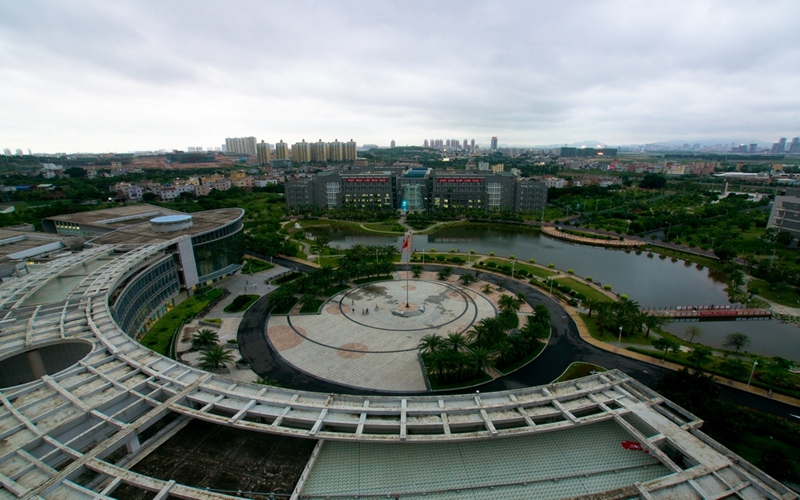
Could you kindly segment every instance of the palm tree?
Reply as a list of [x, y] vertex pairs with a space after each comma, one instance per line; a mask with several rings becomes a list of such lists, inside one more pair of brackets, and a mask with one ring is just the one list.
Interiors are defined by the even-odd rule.
[[481, 347], [472, 348], [472, 352], [469, 358], [470, 363], [478, 373], [485, 371], [493, 365], [492, 360], [492, 352], [485, 348]]
[[447, 335], [446, 343], [451, 350], [456, 352], [467, 345], [467, 339], [462, 333], [452, 332]]
[[[504, 339], [494, 346], [498, 357], [504, 366], [505, 365], [510, 364], [516, 360], [519, 352], [519, 346], [517, 343]], [[474, 348], [472, 352], [475, 352]]]
[[218, 370], [226, 365], [225, 364], [234, 362], [234, 358], [230, 351], [223, 347], [218, 345], [215, 345], [205, 350], [201, 351], [199, 359], [201, 363], [201, 368], [208, 370]]
[[458, 278], [462, 285], [467, 286], [468, 286], [476, 281], [476, 278], [471, 273], [467, 273], [459, 276], [459, 278]]
[[606, 301], [601, 301], [597, 299], [589, 297], [583, 301], [583, 306], [588, 309], [588, 317], [591, 318], [593, 310], [597, 309], [600, 304]]
[[485, 283], [481, 289], [481, 291], [484, 293], [491, 293], [493, 290], [493, 288], [491, 284]]
[[647, 328], [646, 335], [649, 339], [649, 335], [651, 328], [656, 328], [660, 327], [668, 322], [669, 318], [662, 316], [649, 314], [645, 314], [642, 318], [642, 322]]
[[516, 312], [520, 310], [522, 302], [517, 297], [505, 294], [503, 294], [498, 300], [498, 304], [502, 312], [503, 311], [511, 311]]
[[433, 334], [423, 336], [418, 345], [418, 349], [424, 354], [434, 353], [435, 352], [442, 349], [445, 344], [445, 340], [438, 336]]
[[422, 265], [416, 264], [418, 265], [414, 265], [410, 268], [412, 273], [414, 278], [419, 278], [424, 269]]
[[526, 296], [523, 292], [519, 292], [515, 294], [515, 297], [519, 300], [520, 304], [524, 304], [526, 301]]
[[193, 349], [199, 350], [205, 348], [217, 345], [219, 342], [219, 338], [218, 333], [209, 329], [201, 329], [194, 334], [191, 339]]

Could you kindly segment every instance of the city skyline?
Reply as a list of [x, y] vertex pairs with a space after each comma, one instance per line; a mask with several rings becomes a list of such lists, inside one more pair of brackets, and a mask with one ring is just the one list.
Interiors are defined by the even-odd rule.
[[[569, 6], [507, 2], [501, 6], [484, 2], [426, 4], [350, 2], [295, 4], [238, 3], [235, 9], [221, 2], [192, 5], [120, 2], [99, 7], [91, 3], [27, 2], [7, 5], [0, 26], [0, 110], [0, 147], [45, 152], [168, 150], [220, 144], [223, 137], [325, 137], [353, 137], [361, 144], [421, 145], [425, 137], [474, 138], [484, 149], [494, 135], [500, 138], [499, 147], [570, 144], [592, 138], [613, 145], [676, 141], [711, 143], [763, 143], [798, 136], [800, 65], [788, 20], [797, 16], [798, 3], [777, 1], [764, 3], [675, 2], [668, 5], [579, 2]], [[457, 23], [441, 23], [454, 9], [463, 14]], [[303, 19], [304, 30], [281, 19]]]

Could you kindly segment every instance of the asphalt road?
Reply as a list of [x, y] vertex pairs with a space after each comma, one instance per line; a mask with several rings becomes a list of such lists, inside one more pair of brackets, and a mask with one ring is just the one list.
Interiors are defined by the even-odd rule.
[[[481, 279], [494, 284], [503, 283], [503, 288], [512, 293], [523, 292], [532, 308], [541, 303], [548, 307], [551, 314], [552, 334], [547, 347], [539, 357], [524, 367], [510, 374], [478, 387], [481, 392], [500, 391], [549, 384], [564, 372], [573, 361], [582, 361], [596, 364], [609, 369], [618, 369], [649, 387], [654, 388], [657, 380], [669, 370], [597, 348], [581, 340], [576, 324], [552, 298], [530, 285], [490, 273], [481, 273]], [[319, 380], [289, 365], [276, 353], [266, 338], [265, 330], [269, 315], [268, 296], [264, 296], [246, 311], [238, 331], [238, 342], [241, 354], [249, 361], [252, 369], [259, 375], [276, 381], [283, 386], [308, 391], [365, 395], [382, 394], [374, 391], [364, 391]], [[723, 399], [793, 420], [800, 414], [800, 408], [777, 401], [720, 385]], [[285, 267], [308, 272], [314, 267], [279, 258], [273, 258], [274, 262]], [[456, 267], [453, 274], [462, 274], [475, 271]], [[426, 271], [436, 271], [442, 266], [424, 265]], [[453, 393], [475, 392], [475, 388], [450, 392]], [[407, 266], [400, 264], [397, 269], [404, 270]]]

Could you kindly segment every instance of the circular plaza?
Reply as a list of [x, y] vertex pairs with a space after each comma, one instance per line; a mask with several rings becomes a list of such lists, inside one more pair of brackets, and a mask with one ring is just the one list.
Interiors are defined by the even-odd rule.
[[423, 392], [428, 390], [423, 367], [418, 355], [418, 346], [422, 338], [428, 335], [445, 336], [452, 332], [465, 333], [479, 320], [496, 315], [497, 309], [492, 300], [478, 291], [476, 287], [465, 287], [450, 282], [419, 280], [387, 281], [363, 285], [340, 292], [323, 304], [318, 313], [271, 316], [266, 329], [268, 338], [273, 348], [287, 363], [314, 377], [354, 388], [395, 392]]

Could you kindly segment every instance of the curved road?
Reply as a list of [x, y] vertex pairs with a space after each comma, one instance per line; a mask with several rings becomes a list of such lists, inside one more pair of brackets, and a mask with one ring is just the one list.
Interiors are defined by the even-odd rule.
[[[561, 375], [573, 361], [583, 361], [592, 363], [611, 369], [618, 369], [654, 389], [657, 380], [669, 370], [594, 347], [581, 339], [576, 324], [563, 310], [557, 302], [530, 285], [487, 272], [482, 272], [481, 279], [494, 284], [502, 282], [504, 289], [512, 293], [523, 292], [526, 296], [526, 301], [533, 307], [540, 303], [545, 305], [550, 311], [553, 331], [547, 347], [537, 359], [513, 373], [480, 386], [481, 392], [492, 392], [548, 384]], [[268, 377], [283, 386], [309, 391], [365, 395], [382, 394], [375, 391], [360, 390], [319, 380], [295, 368], [283, 360], [276, 352], [266, 338], [265, 330], [269, 315], [268, 295], [263, 297], [247, 310], [239, 327], [238, 340], [241, 355], [249, 361], [252, 369], [261, 377]], [[720, 385], [723, 399], [793, 420], [792, 415], [800, 415], [800, 408], [725, 386]], [[274, 262], [285, 267], [306, 272], [315, 269], [311, 266], [280, 258], [273, 258]], [[454, 274], [471, 273], [471, 269], [453, 268]], [[424, 265], [425, 270], [434, 272], [442, 266]], [[454, 393], [474, 392], [475, 388], [449, 392]], [[398, 264], [398, 270], [406, 270], [406, 264]]]

